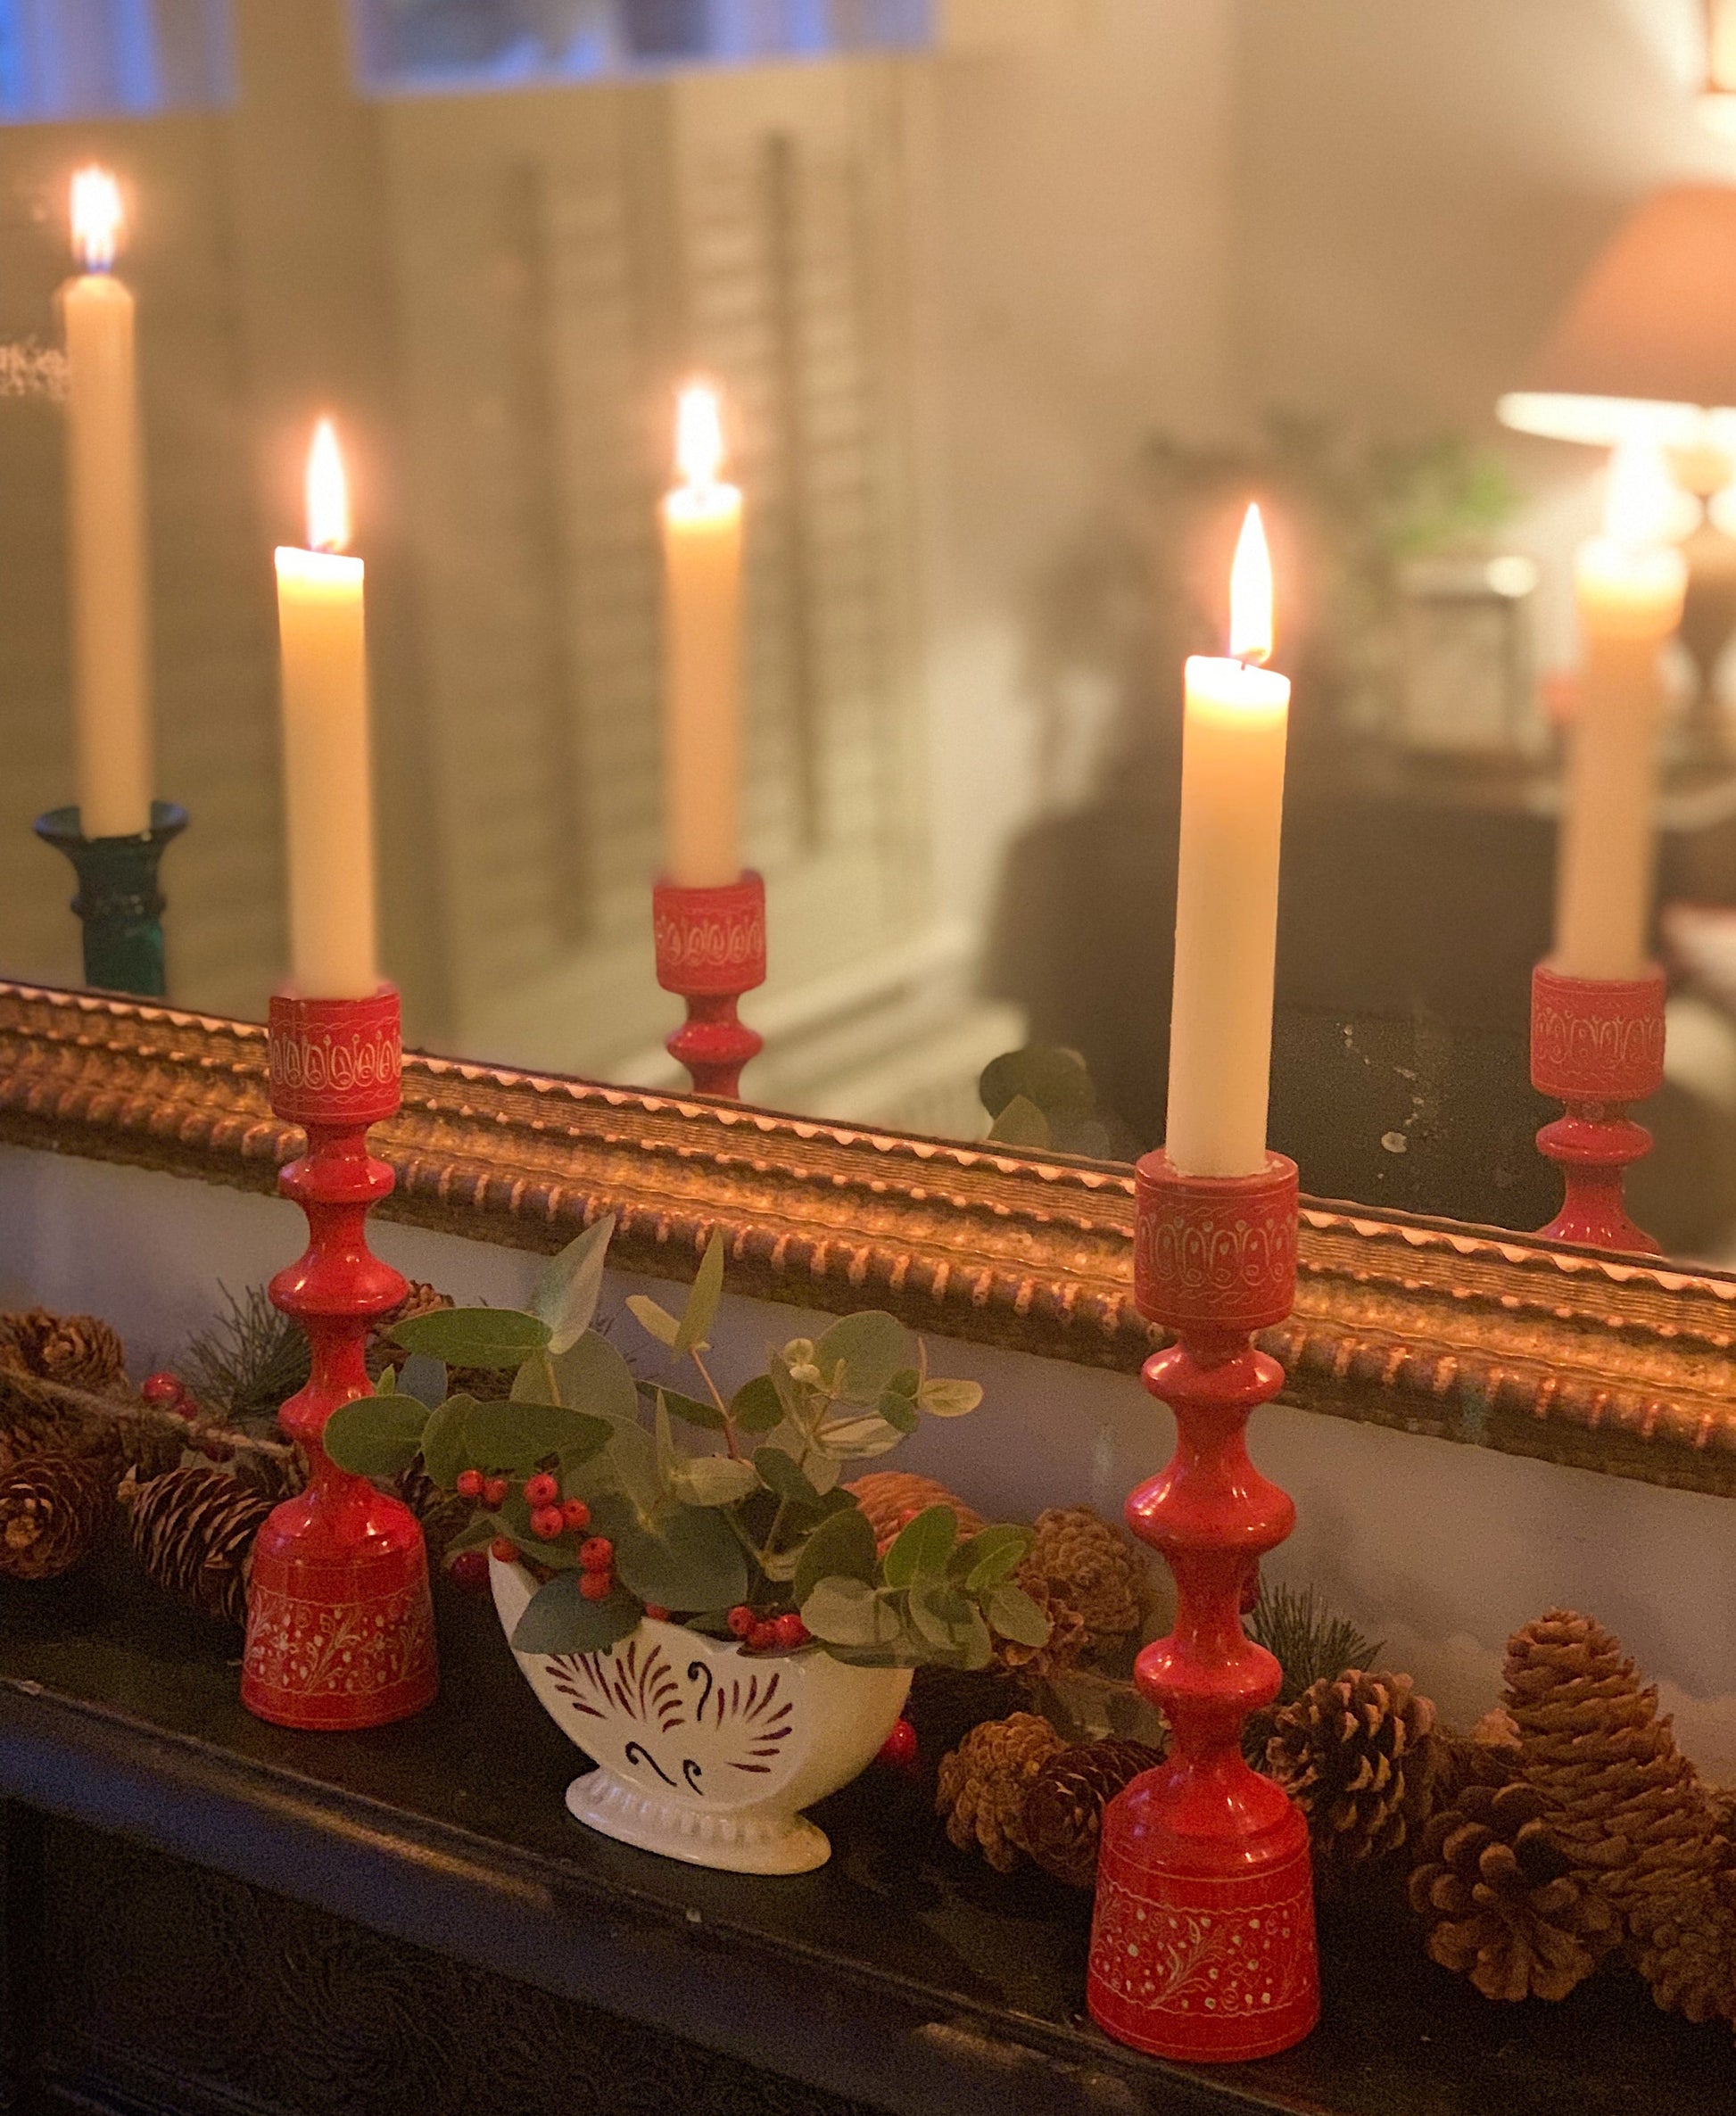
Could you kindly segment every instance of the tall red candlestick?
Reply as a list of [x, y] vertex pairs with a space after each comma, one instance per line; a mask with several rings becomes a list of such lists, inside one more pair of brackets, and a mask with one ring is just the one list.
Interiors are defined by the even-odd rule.
[[1186, 1178], [1159, 1152], [1137, 1165], [1136, 1299], [1142, 1314], [1178, 1334], [1179, 1342], [1145, 1363], [1144, 1385], [1175, 1412], [1178, 1449], [1167, 1469], [1131, 1494], [1126, 1514], [1136, 1534], [1161, 1551], [1177, 1582], [1176, 1629], [1139, 1655], [1135, 1681], [1167, 1718], [1174, 1739], [1165, 1764], [1137, 1778], [1108, 1807], [1103, 1828], [1087, 1992], [1093, 2018], [1115, 2039], [1167, 2058], [1230, 2062], [1270, 2054], [1303, 2038], [1319, 2021], [1319, 1994], [1309, 1836], [1304, 1818], [1282, 1791], [1247, 1766], [1239, 1746], [1246, 1716], [1277, 1699], [1281, 1679], [1277, 1660], [1244, 1635], [1239, 1613], [1261, 1558], [1292, 1532], [1294, 1502], [1254, 1469], [1244, 1446], [1249, 1413], [1280, 1390], [1283, 1369], [1248, 1343], [1252, 1333], [1285, 1319], [1294, 1302], [1298, 1171], [1285, 1157], [1269, 1153], [1263, 1171], [1246, 1178]]
[[1653, 965], [1641, 979], [1617, 980], [1570, 977], [1541, 963], [1533, 975], [1531, 1078], [1539, 1092], [1565, 1102], [1567, 1113], [1539, 1130], [1538, 1149], [1564, 1170], [1565, 1201], [1561, 1212], [1541, 1232], [1549, 1238], [1628, 1251], [1658, 1253], [1661, 1245], [1627, 1216], [1624, 1194], [1624, 1170], [1651, 1150], [1651, 1134], [1626, 1115], [1626, 1104], [1654, 1094], [1663, 1083], [1666, 1031], [1664, 971]]
[[687, 1020], [669, 1038], [665, 1047], [688, 1070], [697, 1092], [726, 1098], [739, 1097], [741, 1069], [763, 1048], [763, 1039], [737, 1018], [739, 997], [764, 983], [767, 969], [765, 893], [762, 877], [749, 870], [733, 883], [717, 887], [684, 887], [659, 880], [653, 890], [657, 976], [659, 986], [686, 1000]]
[[401, 1060], [398, 994], [387, 987], [365, 1000], [307, 1000], [276, 994], [269, 1007], [269, 1087], [273, 1112], [306, 1129], [309, 1150], [282, 1171], [279, 1188], [306, 1211], [311, 1236], [305, 1254], [270, 1282], [272, 1302], [303, 1324], [313, 1351], [310, 1383], [284, 1407], [280, 1422], [306, 1453], [312, 1475], [307, 1490], [277, 1507], [260, 1531], [253, 1552], [242, 1686], [243, 1703], [260, 1717], [291, 1727], [351, 1731], [403, 1718], [432, 1702], [438, 1682], [426, 1548], [419, 1525], [404, 1503], [332, 1463], [320, 1442], [330, 1413], [370, 1390], [364, 1353], [371, 1327], [403, 1302], [408, 1282], [367, 1248], [366, 1213], [393, 1189], [393, 1172], [367, 1152], [366, 1129], [399, 1109]]

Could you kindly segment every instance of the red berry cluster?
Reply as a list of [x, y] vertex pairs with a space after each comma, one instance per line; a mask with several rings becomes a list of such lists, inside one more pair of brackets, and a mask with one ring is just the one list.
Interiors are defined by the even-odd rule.
[[580, 1548], [579, 1556], [581, 1568], [580, 1592], [588, 1600], [608, 1599], [615, 1587], [615, 1552], [612, 1542], [605, 1536], [595, 1536], [588, 1539]]
[[[582, 1533], [591, 1525], [589, 1505], [579, 1498], [562, 1500], [558, 1480], [548, 1472], [538, 1472], [527, 1479], [523, 1488], [533, 1533], [541, 1541], [552, 1542], [566, 1532]], [[461, 1471], [455, 1481], [459, 1495], [494, 1510], [504, 1504], [511, 1487], [506, 1476], [486, 1475], [477, 1467]], [[518, 1555], [517, 1545], [507, 1536], [499, 1536], [490, 1544], [492, 1554], [507, 1563]]]
[[145, 1401], [156, 1409], [186, 1412], [196, 1409], [196, 1402], [186, 1383], [171, 1370], [160, 1370], [150, 1375], [140, 1386], [139, 1394]]
[[726, 1622], [731, 1632], [747, 1650], [761, 1652], [777, 1649], [794, 1650], [808, 1643], [812, 1635], [798, 1613], [790, 1610], [774, 1617], [764, 1616], [748, 1604], [738, 1604], [728, 1612]]

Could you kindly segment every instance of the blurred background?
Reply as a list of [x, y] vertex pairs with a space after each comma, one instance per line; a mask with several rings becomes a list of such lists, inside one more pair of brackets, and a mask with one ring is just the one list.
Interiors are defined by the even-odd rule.
[[[285, 961], [271, 546], [299, 539], [308, 431], [327, 411], [343, 434], [368, 579], [384, 938], [413, 1041], [463, 1055], [658, 1086], [674, 1005], [651, 978], [649, 885], [660, 860], [657, 495], [668, 484], [673, 389], [696, 368], [721, 382], [750, 527], [749, 856], [769, 880], [773, 973], [744, 1011], [769, 1037], [746, 1092], [809, 1114], [1124, 1156], [1161, 1133], [1184, 655], [1221, 649], [1229, 546], [1249, 497], [1268, 509], [1279, 581], [1277, 664], [1294, 677], [1272, 1128], [1315, 1193], [1526, 1227], [1555, 1210], [1524, 1062], [1528, 974], [1549, 945], [1559, 737], [1573, 707], [1572, 551], [1596, 525], [1606, 450], [1503, 426], [1496, 402], [1518, 389], [1665, 397], [1671, 306], [1633, 296], [1649, 326], [1614, 346], [1615, 382], [1549, 370], [1578, 291], [1639, 210], [1682, 194], [1709, 227], [1736, 172], [1736, 23], [1702, 0], [0, 0], [0, 969], [77, 982], [67, 872], [29, 822], [70, 798], [62, 432], [53, 361], [70, 170], [95, 158], [119, 172], [130, 213], [120, 270], [136, 292], [149, 477], [159, 789], [194, 817], [164, 864], [174, 998], [255, 1017]], [[1699, 428], [1674, 434], [1695, 583], [1673, 679], [1660, 859], [1673, 1068], [1634, 1204], [1683, 1253], [1736, 1255], [1736, 772], [1727, 744], [1723, 663], [1736, 618], [1735, 459], [1715, 415], [1736, 403], [1736, 238], [1714, 232], [1732, 290]]]

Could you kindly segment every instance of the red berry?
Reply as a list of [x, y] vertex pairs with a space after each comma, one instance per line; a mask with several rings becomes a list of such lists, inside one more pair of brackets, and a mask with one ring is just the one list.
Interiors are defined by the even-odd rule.
[[800, 1614], [789, 1612], [776, 1617], [774, 1626], [778, 1646], [789, 1649], [798, 1649], [808, 1644], [811, 1635]]
[[472, 1468], [459, 1472], [455, 1481], [456, 1491], [461, 1496], [473, 1500], [483, 1498], [484, 1488], [484, 1479], [480, 1470]]
[[161, 1407], [173, 1406], [186, 1393], [185, 1385], [178, 1376], [168, 1370], [161, 1370], [152, 1374], [141, 1385], [139, 1394], [148, 1403]]
[[579, 1555], [581, 1567], [588, 1574], [607, 1574], [612, 1570], [614, 1560], [613, 1543], [608, 1537], [591, 1537], [580, 1547]]
[[876, 1760], [890, 1767], [906, 1772], [913, 1770], [919, 1760], [919, 1741], [915, 1728], [908, 1720], [901, 1717], [896, 1723], [879, 1752]]
[[489, 1581], [488, 1554], [480, 1548], [470, 1548], [460, 1552], [451, 1560], [448, 1569], [453, 1583], [463, 1591], [475, 1592], [485, 1589]]
[[570, 1531], [582, 1532], [590, 1525], [591, 1511], [586, 1502], [580, 1499], [570, 1499], [564, 1503], [561, 1509], [565, 1525]]
[[507, 1478], [498, 1476], [485, 1480], [483, 1493], [485, 1502], [492, 1508], [498, 1508], [506, 1500], [509, 1487]]
[[756, 1621], [748, 1633], [746, 1643], [750, 1649], [756, 1651], [767, 1651], [779, 1643], [776, 1624], [771, 1621]]
[[538, 1473], [527, 1480], [525, 1488], [525, 1496], [527, 1503], [533, 1509], [559, 1506], [559, 1488], [557, 1480], [548, 1473]]
[[731, 1632], [739, 1640], [747, 1640], [757, 1621], [755, 1611], [748, 1605], [742, 1604], [732, 1608], [728, 1613], [726, 1621]]
[[580, 1591], [584, 1599], [598, 1601], [608, 1598], [614, 1591], [613, 1575], [606, 1571], [595, 1570], [582, 1573], [579, 1583]]
[[519, 1555], [517, 1544], [509, 1538], [497, 1535], [490, 1543], [489, 1551], [492, 1558], [504, 1564], [516, 1561]]
[[649, 1619], [656, 1621], [668, 1621], [671, 1613], [668, 1608], [661, 1605], [647, 1603], [644, 1608], [644, 1615]]
[[554, 1541], [563, 1533], [564, 1524], [559, 1508], [551, 1506], [539, 1508], [533, 1511], [530, 1523], [533, 1533], [541, 1541]]

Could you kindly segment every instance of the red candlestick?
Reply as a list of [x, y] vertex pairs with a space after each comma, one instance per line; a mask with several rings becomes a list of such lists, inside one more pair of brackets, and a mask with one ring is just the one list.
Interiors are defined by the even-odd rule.
[[1651, 1150], [1651, 1134], [1626, 1115], [1626, 1104], [1654, 1094], [1663, 1082], [1666, 1033], [1664, 971], [1654, 966], [1639, 980], [1606, 980], [1569, 977], [1541, 963], [1533, 973], [1531, 1079], [1537, 1090], [1567, 1103], [1567, 1114], [1539, 1130], [1538, 1149], [1564, 1170], [1565, 1201], [1561, 1212], [1540, 1232], [1550, 1238], [1621, 1250], [1659, 1253], [1660, 1244], [1629, 1219], [1624, 1202], [1624, 1170]]
[[1282, 1680], [1277, 1660], [1243, 1634], [1239, 1609], [1261, 1559], [1292, 1532], [1294, 1502], [1252, 1467], [1244, 1445], [1247, 1418], [1282, 1386], [1282, 1368], [1248, 1343], [1251, 1333], [1285, 1320], [1293, 1306], [1297, 1222], [1297, 1169], [1276, 1153], [1258, 1176], [1221, 1178], [1184, 1177], [1158, 1152], [1137, 1164], [1136, 1302], [1145, 1316], [1178, 1334], [1179, 1342], [1145, 1363], [1145, 1386], [1175, 1411], [1178, 1449], [1167, 1469], [1130, 1495], [1126, 1515], [1136, 1534], [1161, 1551], [1178, 1583], [1176, 1629], [1139, 1655], [1135, 1681], [1169, 1721], [1173, 1742], [1165, 1764], [1137, 1778], [1107, 1808], [1101, 1842], [1087, 1996], [1093, 2018], [1115, 2039], [1164, 2057], [1219, 2062], [1252, 2059], [1291, 2046], [1312, 2029], [1320, 2013], [1311, 1865], [1307, 1823], [1285, 1795], [1244, 1761], [1239, 1742], [1246, 1715], [1275, 1700]]
[[738, 999], [765, 981], [766, 968], [765, 889], [760, 875], [748, 871], [734, 884], [690, 889], [662, 880], [653, 888], [657, 978], [661, 987], [686, 1000], [687, 1020], [669, 1038], [665, 1048], [687, 1069], [697, 1092], [726, 1098], [739, 1097], [740, 1069], [763, 1048], [763, 1039], [737, 1018]]
[[254, 1543], [242, 1686], [243, 1703], [260, 1717], [291, 1727], [352, 1730], [404, 1718], [433, 1701], [438, 1681], [426, 1550], [419, 1524], [403, 1503], [329, 1461], [320, 1440], [332, 1411], [370, 1391], [364, 1354], [371, 1326], [404, 1300], [408, 1282], [367, 1249], [365, 1215], [393, 1188], [392, 1170], [367, 1152], [366, 1129], [399, 1108], [401, 1062], [398, 994], [387, 987], [366, 1000], [304, 1000], [276, 994], [269, 1004], [269, 1087], [274, 1112], [307, 1130], [308, 1152], [281, 1171], [279, 1188], [304, 1209], [311, 1234], [305, 1254], [270, 1282], [272, 1302], [303, 1324], [312, 1349], [310, 1383], [283, 1408], [280, 1422], [307, 1453], [312, 1478], [306, 1491], [273, 1509]]

